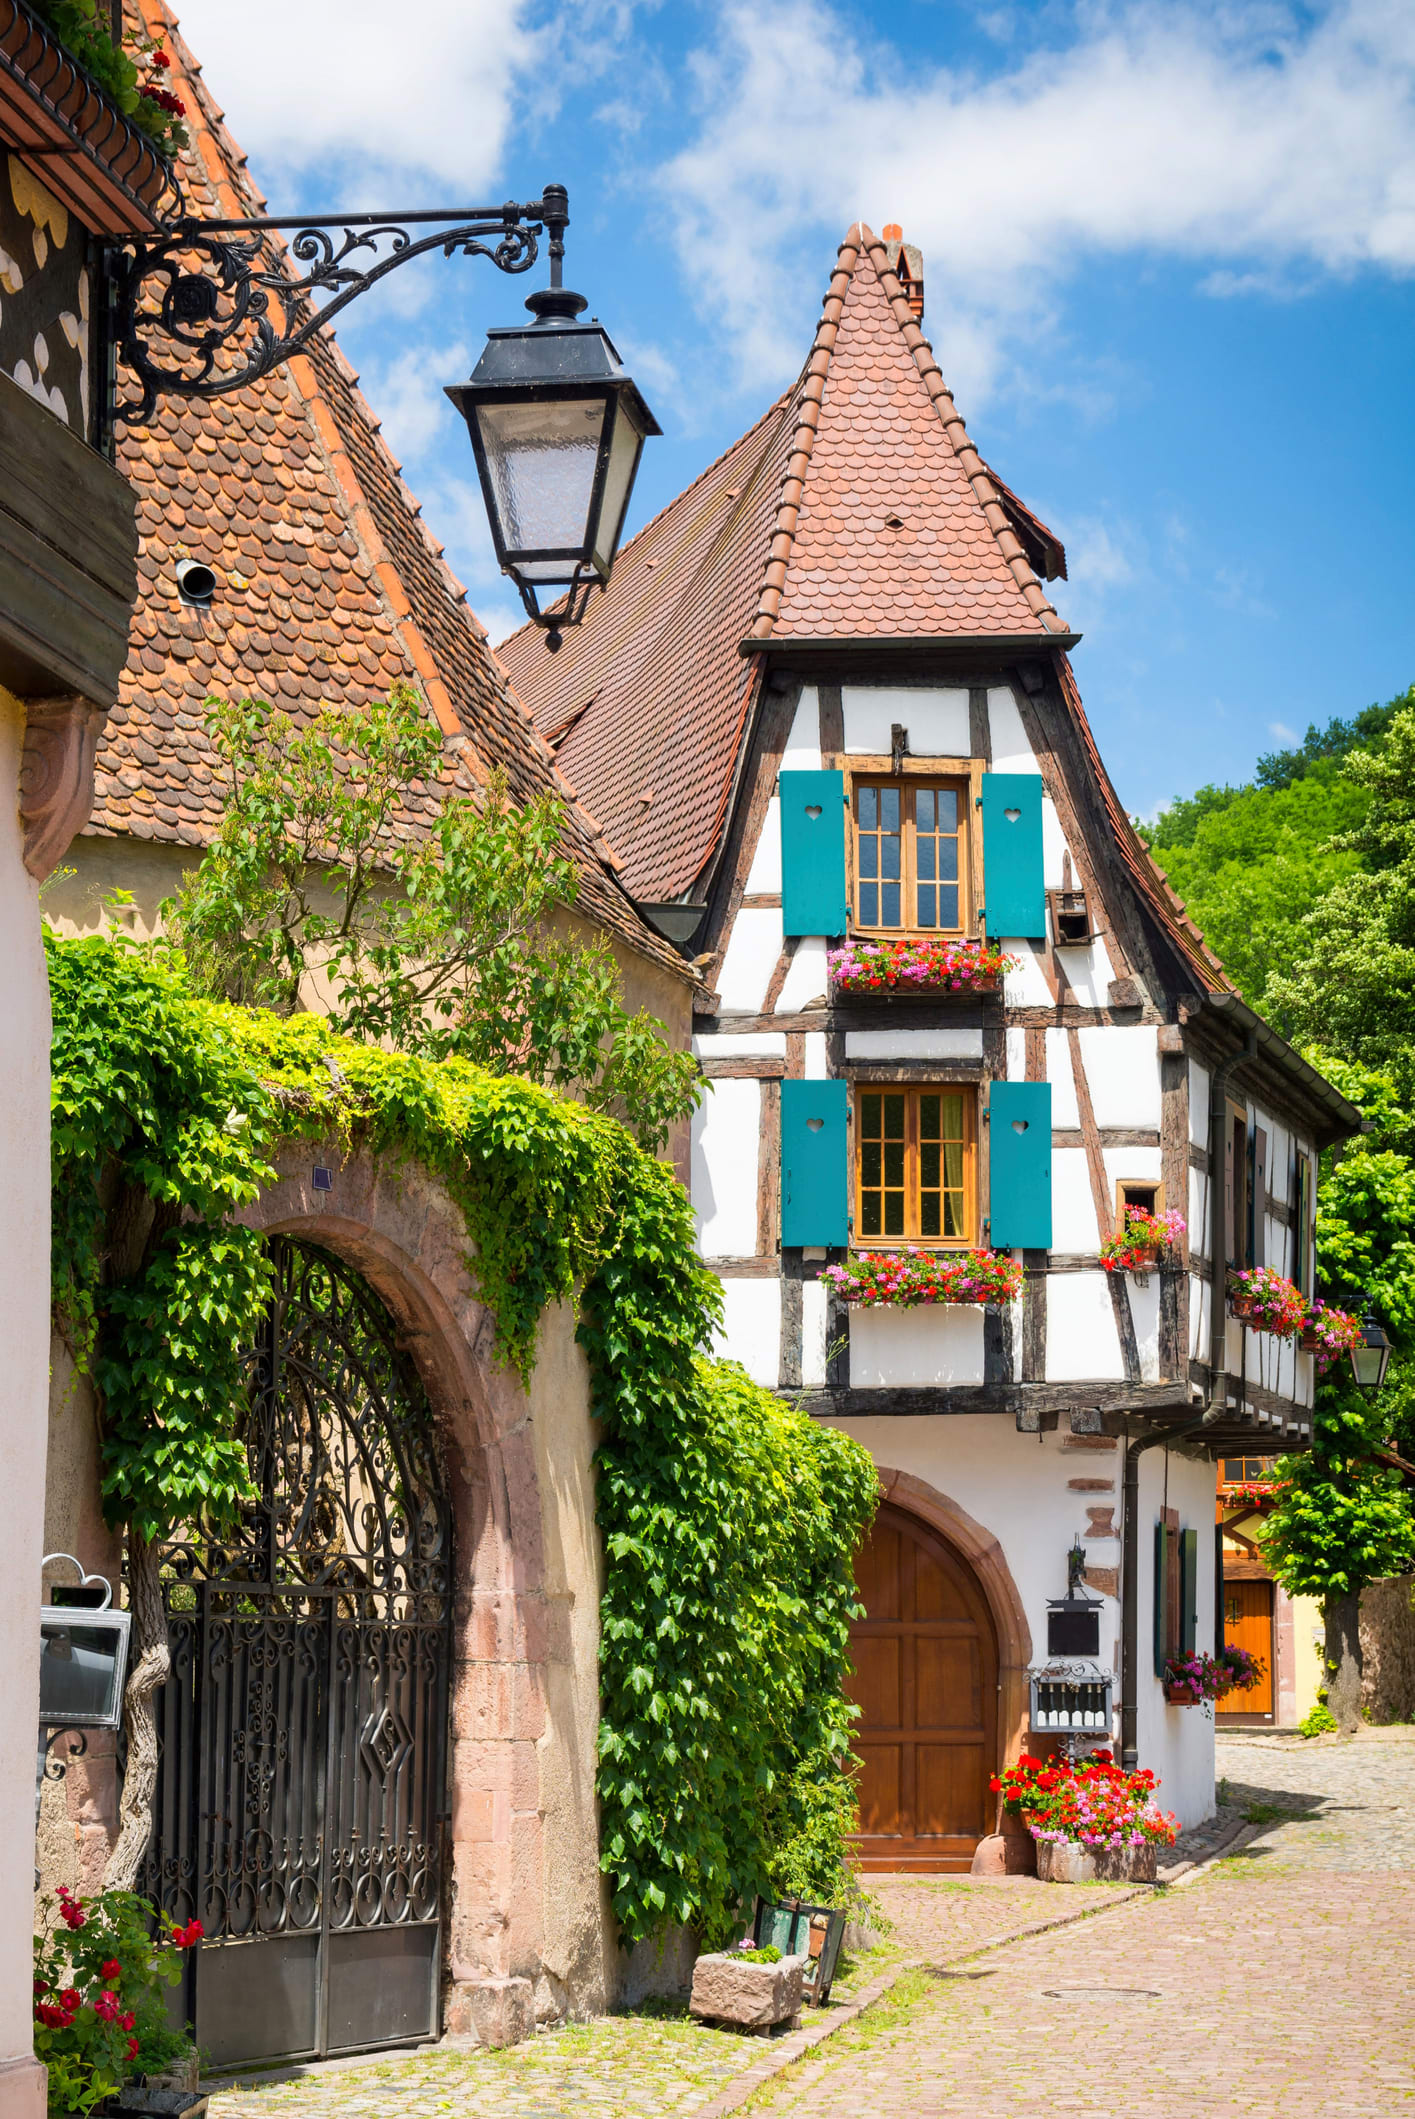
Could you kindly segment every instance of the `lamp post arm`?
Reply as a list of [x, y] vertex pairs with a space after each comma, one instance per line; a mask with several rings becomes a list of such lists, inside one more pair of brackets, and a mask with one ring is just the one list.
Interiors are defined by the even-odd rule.
[[[140, 386], [140, 395], [119, 400], [114, 376], [100, 445], [110, 446], [115, 422], [138, 426], [149, 424], [161, 396], [211, 399], [242, 389], [289, 361], [355, 299], [401, 266], [429, 252], [485, 257], [506, 274], [522, 274], [536, 262], [541, 234], [548, 235], [553, 284], [559, 283], [569, 196], [562, 186], [548, 186], [539, 200], [484, 208], [219, 220], [188, 218], [169, 224], [156, 238], [107, 247], [104, 258], [109, 333], [118, 363]], [[294, 231], [284, 256], [266, 240], [272, 233]], [[416, 237], [409, 231], [422, 226], [433, 232]], [[317, 309], [310, 298], [328, 296]]]

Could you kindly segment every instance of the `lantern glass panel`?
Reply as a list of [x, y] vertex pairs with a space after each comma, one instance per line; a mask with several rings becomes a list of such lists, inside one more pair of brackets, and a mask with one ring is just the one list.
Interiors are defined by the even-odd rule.
[[627, 393], [620, 393], [615, 409], [613, 430], [598, 521], [594, 528], [593, 562], [601, 577], [607, 577], [617, 550], [628, 500], [644, 437], [631, 412]]
[[1382, 1387], [1390, 1352], [1388, 1344], [1373, 1344], [1363, 1341], [1351, 1351], [1351, 1360], [1358, 1386], [1366, 1392], [1374, 1393]]
[[128, 1622], [126, 1614], [94, 1616], [51, 1607], [41, 1618], [40, 1721], [65, 1726], [117, 1726], [120, 1716], [120, 1691], [126, 1656]]
[[[570, 400], [480, 404], [475, 408], [503, 545], [516, 572], [531, 582], [568, 579], [575, 557], [584, 553], [606, 407], [606, 398], [578, 396]], [[564, 553], [562, 558], [521, 559], [520, 553]]]

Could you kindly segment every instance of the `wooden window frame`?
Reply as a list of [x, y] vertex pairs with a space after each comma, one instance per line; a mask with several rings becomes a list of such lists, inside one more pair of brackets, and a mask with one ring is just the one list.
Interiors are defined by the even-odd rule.
[[[978, 817], [984, 761], [964, 758], [894, 758], [886, 756], [855, 755], [846, 760], [846, 794], [850, 829], [847, 835], [847, 883], [851, 934], [875, 940], [925, 938], [976, 938], [982, 929], [977, 910], [981, 895], [982, 834]], [[859, 919], [858, 824], [858, 790], [862, 784], [895, 783], [908, 796], [919, 787], [958, 787], [963, 804], [960, 838], [960, 924], [958, 928], [920, 928], [914, 921], [914, 836], [911, 818], [903, 833], [902, 882], [910, 918], [898, 927], [865, 926]]]
[[1313, 1157], [1299, 1148], [1294, 1155], [1292, 1194], [1292, 1220], [1294, 1244], [1294, 1269], [1292, 1277], [1301, 1294], [1312, 1294], [1314, 1248], [1313, 1181]]
[[1252, 1131], [1246, 1106], [1229, 1101], [1226, 1106], [1225, 1165], [1223, 1176], [1226, 1192], [1225, 1207], [1227, 1264], [1239, 1269], [1249, 1266], [1249, 1213], [1250, 1191], [1249, 1160]]
[[1153, 1212], [1156, 1218], [1164, 1212], [1164, 1186], [1162, 1181], [1138, 1178], [1120, 1178], [1115, 1181], [1115, 1232], [1117, 1236], [1123, 1235], [1125, 1228], [1125, 1191], [1127, 1187], [1141, 1187], [1154, 1193], [1155, 1199]]
[[[851, 1216], [851, 1247], [876, 1252], [907, 1247], [942, 1253], [965, 1251], [976, 1247], [981, 1239], [981, 1204], [979, 1194], [979, 1086], [976, 1080], [885, 1082], [858, 1080], [852, 1083], [851, 1110], [852, 1139]], [[918, 1099], [924, 1095], [959, 1095], [964, 1103], [964, 1161], [963, 1192], [966, 1221], [965, 1234], [955, 1237], [922, 1235], [906, 1226], [920, 1220]], [[861, 1098], [869, 1094], [904, 1096], [906, 1103], [905, 1164], [906, 1231], [902, 1234], [869, 1236], [863, 1233], [863, 1153], [864, 1139]]]

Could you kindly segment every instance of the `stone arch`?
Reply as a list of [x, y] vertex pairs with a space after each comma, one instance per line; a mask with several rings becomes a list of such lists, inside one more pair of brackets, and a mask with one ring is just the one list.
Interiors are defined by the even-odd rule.
[[[251, 1228], [321, 1244], [359, 1270], [396, 1320], [442, 1430], [453, 1515], [455, 1567], [449, 1745], [451, 1901], [446, 1941], [451, 1983], [444, 2028], [501, 2044], [528, 2033], [536, 2019], [605, 2006], [607, 1968], [594, 1808], [594, 1747], [597, 1722], [599, 1556], [594, 1534], [588, 1375], [567, 1307], [546, 1315], [531, 1391], [494, 1358], [494, 1318], [476, 1295], [465, 1260], [469, 1240], [461, 1213], [443, 1187], [418, 1165], [345, 1152], [332, 1142], [290, 1144], [276, 1157], [277, 1179], [238, 1218]], [[315, 1167], [330, 1173], [330, 1189], [314, 1189]]]
[[959, 1551], [973, 1569], [991, 1610], [997, 1639], [999, 1688], [998, 1738], [1001, 1766], [1011, 1764], [1026, 1747], [1030, 1715], [1029, 1670], [1032, 1660], [1031, 1634], [1020, 1595], [998, 1539], [952, 1499], [913, 1473], [876, 1465], [881, 1498], [921, 1519]]

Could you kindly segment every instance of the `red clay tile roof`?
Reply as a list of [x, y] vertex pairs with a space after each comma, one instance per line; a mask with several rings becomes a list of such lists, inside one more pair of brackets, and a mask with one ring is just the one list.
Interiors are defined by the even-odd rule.
[[799, 418], [749, 636], [759, 639], [919, 638], [1060, 632], [1065, 629], [1039, 584], [983, 461], [974, 447], [889, 262], [885, 244], [863, 226], [852, 229], [841, 248], [803, 380]]
[[[445, 785], [469, 788], [499, 765], [518, 800], [549, 788], [568, 795], [552, 755], [505, 676], [421, 515], [336, 344], [321, 334], [307, 356], [239, 393], [200, 404], [168, 397], [148, 429], [120, 428], [119, 464], [139, 493], [140, 591], [127, 667], [99, 754], [91, 832], [202, 845], [221, 816], [221, 785], [203, 725], [206, 695], [253, 692], [298, 718], [382, 695], [399, 680], [415, 684], [447, 737]], [[140, 0], [149, 28], [164, 37], [193, 138], [180, 170], [192, 211], [211, 216], [259, 213], [266, 206], [162, 0]], [[618, 862], [587, 810], [570, 800], [565, 839], [581, 870], [580, 907], [636, 949], [687, 976], [679, 954], [643, 924], [613, 872]], [[220, 587], [210, 612], [187, 610], [178, 601], [174, 562], [189, 554], [214, 568]], [[428, 790], [410, 786], [401, 823], [412, 830], [430, 813]]]
[[499, 650], [517, 688], [623, 860], [625, 881], [642, 902], [689, 894], [716, 849], [734, 781], [740, 735], [756, 694], [756, 662], [739, 654], [744, 636], [888, 638], [980, 634], [1045, 636], [1064, 631], [1028, 563], [1027, 552], [1062, 563], [1060, 543], [990, 473], [972, 445], [878, 239], [854, 229], [840, 252], [810, 356], [792, 391], [620, 552], [611, 582], [551, 662], [525, 627]]

